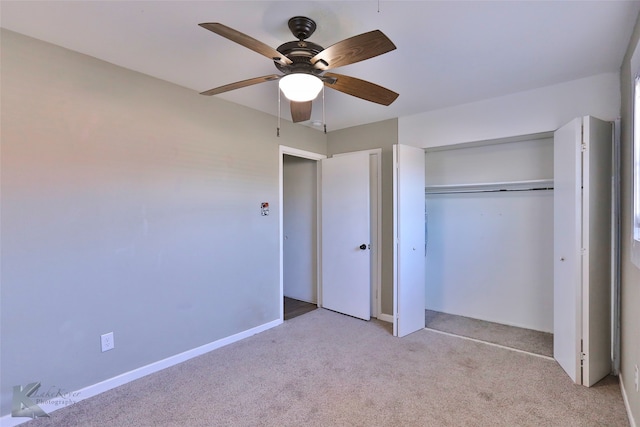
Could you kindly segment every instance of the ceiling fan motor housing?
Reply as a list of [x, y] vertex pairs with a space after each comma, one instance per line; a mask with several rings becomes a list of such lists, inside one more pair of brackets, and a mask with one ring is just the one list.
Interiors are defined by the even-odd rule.
[[317, 75], [321, 73], [321, 70], [314, 68], [310, 61], [310, 59], [325, 49], [323, 47], [314, 43], [302, 40], [285, 43], [279, 46], [276, 50], [291, 60], [293, 64], [285, 65], [277, 61], [273, 61], [277, 69], [286, 74], [302, 72]]
[[288, 20], [288, 26], [292, 33], [298, 40], [285, 43], [279, 46], [277, 50], [292, 61], [292, 64], [283, 64], [278, 61], [274, 61], [275, 66], [284, 74], [301, 73], [320, 75], [322, 71], [317, 69], [311, 64], [310, 60], [325, 48], [312, 42], [306, 41], [316, 30], [316, 24], [312, 19], [301, 16], [295, 16]]

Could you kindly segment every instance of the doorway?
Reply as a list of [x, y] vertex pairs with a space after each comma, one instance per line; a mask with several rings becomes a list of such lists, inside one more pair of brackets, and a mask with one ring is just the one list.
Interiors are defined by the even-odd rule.
[[294, 318], [310, 312], [318, 308], [317, 304], [309, 303], [303, 301], [290, 298], [286, 296], [284, 298], [284, 321], [290, 320]]
[[[287, 309], [311, 303], [317, 307], [321, 305], [319, 286], [319, 242], [318, 238], [319, 222], [318, 212], [319, 188], [319, 162], [327, 156], [284, 146], [279, 147], [279, 186], [280, 256], [280, 320], [285, 321], [285, 298], [287, 298]], [[302, 268], [295, 265], [296, 257], [305, 258], [305, 264]], [[301, 219], [291, 216], [294, 212], [305, 217]], [[292, 181], [301, 177], [302, 182], [298, 184]], [[297, 201], [299, 192], [307, 192]], [[285, 293], [285, 280], [287, 284]], [[301, 278], [301, 282], [295, 283]]]
[[282, 208], [283, 214], [282, 235], [284, 317], [285, 321], [297, 313], [307, 312], [302, 308], [318, 305], [318, 235], [317, 231], [318, 211], [317, 183], [318, 173], [318, 161], [306, 158], [283, 154], [283, 199]]
[[[281, 320], [286, 318], [284, 311], [285, 297], [322, 307], [321, 254], [321, 216], [320, 212], [321, 162], [326, 156], [317, 153], [281, 146], [280, 151], [280, 227], [280, 258]], [[371, 150], [369, 154], [371, 167], [371, 274], [371, 317], [377, 317], [380, 312], [380, 252], [378, 246], [380, 231], [380, 150]]]

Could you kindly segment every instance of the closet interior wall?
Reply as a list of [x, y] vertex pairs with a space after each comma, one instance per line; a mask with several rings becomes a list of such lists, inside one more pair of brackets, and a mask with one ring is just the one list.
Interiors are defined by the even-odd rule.
[[427, 236], [426, 269], [426, 309], [547, 332], [553, 332], [553, 133], [544, 133], [490, 141], [485, 141], [426, 149], [425, 189]]

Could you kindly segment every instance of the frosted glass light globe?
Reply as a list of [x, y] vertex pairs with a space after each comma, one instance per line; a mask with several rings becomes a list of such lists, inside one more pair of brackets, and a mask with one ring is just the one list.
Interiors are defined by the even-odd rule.
[[323, 86], [323, 82], [317, 77], [313, 75], [304, 73], [296, 73], [286, 75], [279, 80], [279, 86], [286, 98], [292, 101], [299, 102], [305, 102], [310, 101], [316, 98]]

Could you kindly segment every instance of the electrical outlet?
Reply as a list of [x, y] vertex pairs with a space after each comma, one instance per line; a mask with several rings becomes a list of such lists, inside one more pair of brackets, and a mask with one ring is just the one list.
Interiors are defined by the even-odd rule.
[[639, 369], [637, 364], [635, 366], [634, 375], [634, 379], [635, 389], [637, 393], [639, 390]]
[[113, 332], [111, 332], [101, 335], [101, 348], [102, 352], [105, 352], [114, 348], [114, 337]]

